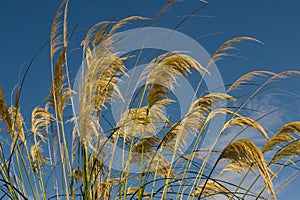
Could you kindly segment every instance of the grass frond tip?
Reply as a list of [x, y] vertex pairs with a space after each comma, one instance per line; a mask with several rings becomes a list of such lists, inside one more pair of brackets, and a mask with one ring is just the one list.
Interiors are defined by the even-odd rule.
[[236, 165], [240, 168], [241, 167], [248, 169], [250, 169], [254, 166], [259, 171], [265, 183], [265, 184], [273, 198], [274, 199], [276, 199], [276, 197], [272, 184], [270, 176], [268, 172], [270, 171], [268, 168], [261, 151], [254, 143], [247, 139], [241, 139], [231, 143], [225, 147], [220, 156], [220, 159], [227, 159], [231, 161], [231, 164]]

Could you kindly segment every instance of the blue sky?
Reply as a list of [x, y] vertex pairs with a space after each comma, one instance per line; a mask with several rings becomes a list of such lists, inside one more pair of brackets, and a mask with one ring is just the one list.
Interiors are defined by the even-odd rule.
[[[217, 49], [222, 43], [231, 38], [244, 35], [254, 37], [264, 42], [265, 46], [248, 42], [238, 46], [242, 50], [236, 54], [246, 59], [230, 58], [218, 63], [218, 67], [222, 74], [225, 82], [229, 82], [248, 71], [262, 69], [278, 72], [289, 69], [300, 69], [300, 64], [298, 47], [300, 43], [299, 9], [300, 3], [295, 0], [286, 2], [280, 1], [247, 1], [230, 0], [226, 1], [215, 1], [197, 13], [180, 26], [178, 30], [195, 39], [210, 53]], [[49, 38], [52, 21], [60, 1], [45, 1], [29, 0], [25, 2], [12, 0], [2, 3], [0, 10], [1, 16], [0, 21], [2, 26], [0, 32], [2, 40], [0, 48], [1, 53], [0, 58], [1, 71], [0, 76], [0, 84], [7, 93], [15, 86], [28, 63], [35, 53]], [[85, 33], [93, 24], [102, 20], [120, 19], [132, 15], [138, 15], [153, 18], [165, 1], [158, 2], [154, 4], [149, 0], [141, 2], [136, 0], [122, 1], [114, 0], [112, 1], [71, 1], [69, 12], [69, 28], [73, 28], [76, 23], [84, 16], [71, 42], [71, 71], [74, 77], [80, 63], [80, 54], [79, 45]], [[27, 81], [24, 87], [24, 96], [21, 101], [28, 102], [28, 98], [25, 94], [32, 94], [37, 101], [30, 100], [28, 107], [30, 111], [41, 98], [45, 97], [50, 80], [49, 48], [47, 46], [34, 62], [29, 72]], [[199, 1], [184, 1], [173, 5], [161, 18], [157, 26], [172, 28], [186, 15], [199, 6]]]
[[[296, 0], [285, 1], [273, 0], [261, 1], [257, 0], [247, 1], [234, 0], [220, 1], [216, 0], [192, 16], [181, 25], [177, 30], [195, 39], [210, 53], [214, 52], [223, 42], [237, 36], [249, 36], [254, 37], [262, 41], [263, 45], [250, 42], [246, 42], [238, 46], [240, 50], [237, 55], [245, 58], [228, 58], [217, 63], [219, 69], [223, 76], [224, 82], [229, 83], [244, 73], [255, 70], [267, 70], [278, 72], [291, 69], [300, 70], [300, 53], [299, 49], [300, 43], [300, 1]], [[4, 89], [8, 102], [11, 91], [18, 82], [27, 65], [35, 53], [49, 38], [52, 21], [60, 1], [56, 0], [46, 0], [42, 1], [34, 0], [23, 1], [19, 0], [9, 0], [1, 3], [0, 12], [0, 38], [2, 39], [0, 47], [0, 86]], [[79, 25], [70, 43], [69, 62], [71, 77], [75, 77], [81, 61], [80, 43], [88, 29], [97, 22], [105, 20], [119, 19], [133, 15], [138, 15], [153, 18], [166, 1], [143, 0], [145, 1], [131, 0], [93, 1], [89, 0], [75, 1], [70, 0], [68, 23], [70, 30], [80, 21]], [[50, 72], [49, 49], [47, 45], [41, 52], [34, 62], [28, 74], [20, 102], [25, 119], [29, 119], [30, 112], [34, 107], [43, 103], [43, 99], [48, 95], [51, 77]], [[198, 0], [186, 0], [177, 3], [170, 7], [155, 26], [174, 28], [182, 18], [202, 5]], [[299, 192], [295, 189], [299, 186], [300, 180], [290, 186], [284, 194], [296, 200], [295, 194]], [[297, 85], [288, 85], [292, 88], [299, 89], [299, 80]], [[278, 199], [285, 199], [282, 194]], [[296, 112], [300, 112], [299, 105]]]

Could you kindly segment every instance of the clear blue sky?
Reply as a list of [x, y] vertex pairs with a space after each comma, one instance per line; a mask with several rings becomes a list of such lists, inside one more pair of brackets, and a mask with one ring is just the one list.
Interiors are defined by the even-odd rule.
[[[242, 74], [254, 70], [267, 70], [278, 72], [290, 69], [300, 70], [300, 1], [296, 0], [283, 1], [279, 0], [267, 0], [263, 1], [255, 0], [250, 1], [230, 0], [216, 0], [197, 13], [180, 26], [178, 30], [197, 40], [210, 53], [217, 49], [222, 43], [231, 38], [238, 36], [249, 36], [254, 37], [262, 41], [264, 45], [257, 44], [248, 42], [238, 46], [242, 50], [237, 54], [247, 59], [231, 58], [217, 63], [225, 82], [230, 83]], [[24, 1], [11, 0], [1, 2], [0, 13], [0, 36], [1, 40], [0, 51], [0, 83], [6, 94], [8, 101], [10, 92], [18, 82], [25, 69], [25, 67], [38, 49], [49, 39], [51, 24], [57, 8], [60, 3], [60, 0], [28, 0]], [[84, 16], [70, 43], [69, 62], [71, 77], [75, 77], [80, 64], [81, 52], [78, 48], [87, 30], [95, 23], [104, 20], [119, 19], [132, 15], [138, 15], [153, 18], [166, 1], [139, 0], [125, 0], [93, 1], [89, 0], [75, 1], [70, 0], [68, 23], [71, 30], [83, 15]], [[49, 50], [48, 45], [39, 55], [34, 62], [29, 72], [20, 102], [26, 119], [29, 119], [30, 111], [36, 106], [42, 104], [44, 98], [48, 95], [51, 77], [50, 72]], [[179, 21], [185, 16], [201, 5], [199, 1], [193, 0], [187, 0], [177, 3], [170, 7], [157, 24], [159, 27], [174, 28]], [[282, 195], [278, 199], [295, 199], [300, 194], [299, 189], [300, 180], [291, 185], [285, 193], [286, 198]], [[299, 84], [295, 88], [300, 89]]]

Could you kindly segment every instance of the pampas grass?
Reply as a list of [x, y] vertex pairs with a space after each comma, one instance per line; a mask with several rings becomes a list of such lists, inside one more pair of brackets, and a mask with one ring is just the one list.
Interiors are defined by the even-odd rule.
[[[276, 188], [273, 183], [289, 165], [293, 163], [296, 173], [300, 146], [299, 140], [300, 122], [296, 121], [285, 124], [273, 135], [270, 127], [265, 127], [242, 110], [248, 103], [270, 83], [299, 75], [300, 71], [288, 71], [277, 73], [266, 71], [256, 71], [245, 74], [228, 86], [226, 93], [203, 93], [195, 97], [181, 119], [172, 116], [169, 108], [176, 107], [176, 100], [172, 95], [177, 87], [179, 76], [189, 80], [189, 74], [210, 75], [209, 68], [214, 62], [229, 55], [229, 51], [235, 49], [234, 45], [240, 42], [247, 41], [262, 42], [250, 37], [238, 37], [228, 40], [216, 50], [207, 66], [203, 66], [196, 60], [183, 52], [168, 52], [154, 57], [146, 67], [139, 78], [138, 83], [145, 83], [136, 97], [127, 97], [119, 88], [122, 76], [129, 77], [127, 63], [134, 55], [120, 57], [120, 52], [114, 52], [112, 38], [113, 34], [118, 32], [119, 28], [134, 20], [150, 20], [140, 16], [133, 16], [117, 21], [106, 21], [97, 23], [89, 29], [82, 42], [83, 64], [87, 67], [82, 72], [78, 91], [72, 90], [68, 68], [68, 38], [67, 23], [68, 1], [63, 0], [54, 18], [50, 35], [50, 52], [52, 79], [49, 95], [45, 104], [34, 108], [28, 125], [22, 115], [22, 111], [18, 106], [7, 106], [2, 88], [0, 86], [0, 116], [2, 137], [7, 140], [0, 140], [0, 166], [1, 198], [20, 199], [83, 199], [87, 200], [110, 199], [193, 199], [214, 198], [220, 195], [228, 199], [242, 199], [250, 197], [265, 198], [269, 194], [271, 199], [276, 199]], [[251, 81], [258, 77], [266, 80], [260, 84], [239, 107], [225, 106], [239, 100], [239, 97], [231, 94], [235, 89], [251, 85]], [[205, 136], [209, 137], [209, 123], [218, 115], [226, 115], [226, 121], [211, 146], [207, 147], [202, 146]], [[122, 110], [118, 121], [111, 120], [106, 111], [116, 103], [125, 102], [128, 98], [135, 101], [129, 108]], [[248, 128], [254, 129], [259, 133], [256, 137], [266, 142], [261, 144], [246, 138], [237, 139], [243, 132], [236, 132], [235, 125], [244, 130]], [[231, 183], [222, 176], [226, 173], [242, 173], [242, 180]], [[121, 159], [122, 171], [114, 169], [114, 157], [118, 148], [122, 151]], [[175, 2], [171, 0], [159, 12], [153, 23]], [[245, 185], [245, 181], [253, 172], [258, 175], [250, 184]], [[228, 138], [229, 131], [234, 132], [225, 145], [219, 145], [223, 137]], [[79, 112], [75, 112], [74, 97], [78, 96]], [[186, 147], [189, 134], [195, 139], [190, 147]], [[253, 187], [261, 178], [264, 184], [257, 190]], [[136, 174], [132, 174], [130, 168], [137, 166]]]

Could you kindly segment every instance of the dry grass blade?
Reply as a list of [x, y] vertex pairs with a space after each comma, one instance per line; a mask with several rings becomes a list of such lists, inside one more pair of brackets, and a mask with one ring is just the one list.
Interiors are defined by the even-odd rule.
[[291, 122], [281, 127], [279, 131], [277, 132], [280, 133], [292, 133], [292, 132], [297, 134], [300, 135], [300, 122], [298, 121], [294, 121], [296, 122]]
[[[174, 91], [174, 83], [176, 83], [176, 76], [181, 75], [187, 78], [187, 73], [191, 73], [191, 69], [193, 69], [200, 73], [208, 73], [208, 71], [204, 68], [194, 59], [187, 55], [181, 54], [175, 54], [171, 52], [167, 52], [152, 60], [142, 73], [140, 80], [146, 79], [146, 85], [152, 84], [149, 92], [148, 99], [148, 109], [152, 107], [155, 104], [161, 104], [162, 106], [155, 105], [157, 106], [154, 108], [163, 108], [163, 105], [172, 101], [165, 99], [168, 94], [168, 90]], [[149, 111], [147, 109], [147, 114]]]
[[267, 166], [263, 157], [262, 153], [258, 147], [248, 139], [242, 139], [231, 143], [225, 147], [220, 156], [220, 159], [226, 159], [230, 160], [232, 165], [237, 165], [239, 169], [241, 167], [250, 169], [253, 166], [258, 169], [258, 170], [264, 181], [269, 191], [273, 198], [274, 199], [276, 199], [275, 193], [273, 189], [272, 183], [268, 172], [270, 171]]
[[[141, 161], [142, 160], [145, 162], [143, 163], [149, 163], [152, 158], [150, 157], [153, 156], [158, 156], [154, 153], [154, 149], [160, 141], [160, 139], [155, 136], [151, 136], [153, 137], [146, 137], [141, 139], [133, 146], [132, 151], [135, 155], [137, 152], [137, 156], [133, 156], [136, 158], [132, 158], [132, 161], [137, 163]], [[146, 164], [145, 165], [146, 168]]]
[[205, 186], [204, 190], [203, 189], [204, 183], [197, 187], [194, 192], [194, 196], [199, 196], [202, 190], [203, 190], [202, 194], [204, 198], [205, 197], [211, 197], [215, 195], [221, 195], [219, 194], [225, 195], [229, 200], [231, 192], [226, 188], [222, 185], [214, 181], [208, 181]]
[[[66, 37], [64, 34], [64, 38], [62, 38], [58, 31], [62, 24], [59, 19], [60, 19], [61, 16], [65, 6], [67, 6], [67, 4], [68, 0], [63, 0], [58, 9], [54, 18], [52, 25], [50, 37], [50, 52], [51, 60], [52, 60], [54, 55], [60, 48], [60, 47], [63, 43], [64, 42], [60, 41]], [[65, 22], [64, 21], [64, 30], [66, 26]]]
[[81, 76], [84, 76], [84, 80], [82, 80], [83, 84], [79, 87], [80, 115], [79, 113], [80, 121], [80, 133], [82, 133], [80, 138], [84, 145], [92, 142], [93, 135], [98, 135], [101, 128], [99, 123], [95, 118], [96, 111], [95, 98], [97, 91], [97, 85], [98, 85], [97, 81], [112, 62], [115, 57], [109, 52], [107, 48], [99, 46], [92, 52], [87, 46], [86, 53], [86, 74], [82, 74]]
[[43, 163], [47, 163], [49, 162], [48, 158], [47, 158], [42, 154], [43, 150], [40, 145], [41, 140], [32, 146], [30, 150], [30, 157], [32, 164], [34, 172], [36, 172], [36, 174], [41, 167]]
[[148, 109], [151, 109], [152, 106], [158, 103], [163, 102], [161, 101], [168, 98], [168, 92], [167, 88], [161, 85], [157, 84], [152, 84], [149, 90], [149, 92], [147, 98], [148, 105]]
[[231, 96], [226, 94], [218, 93], [212, 93], [200, 98], [193, 102], [188, 112], [182, 121], [183, 123], [181, 124], [185, 127], [183, 131], [187, 131], [187, 129], [191, 129], [195, 131], [196, 131], [206, 118], [208, 113], [214, 109], [214, 108], [217, 104], [226, 100], [235, 101], [235, 99]]
[[257, 77], [269, 75], [275, 75], [277, 74], [272, 72], [266, 71], [252, 71], [254, 72], [250, 72], [244, 75], [239, 78], [232, 84], [230, 86], [227, 91], [227, 93], [228, 93], [235, 89], [241, 85], [246, 83], [251, 80]]
[[[110, 42], [110, 38], [115, 31], [123, 25], [129, 21], [134, 20], [145, 20], [149, 18], [146, 18], [138, 16], [132, 16], [121, 20], [114, 25], [111, 29], [109, 33], [105, 34], [105, 32], [108, 26], [116, 22], [110, 21], [103, 21], [96, 24], [91, 27], [88, 31], [85, 38], [81, 43], [82, 46], [84, 46], [85, 51], [93, 37], [92, 43], [94, 47], [101, 44], [106, 44]], [[96, 31], [99, 27], [99, 29], [96, 33]]]
[[45, 142], [47, 138], [41, 131], [42, 129], [46, 129], [50, 124], [53, 119], [54, 121], [54, 118], [51, 113], [49, 113], [46, 109], [38, 107], [37, 107], [32, 111], [31, 122], [32, 132], [35, 137], [39, 137], [43, 142]]
[[153, 21], [153, 24], [155, 24], [159, 18], [170, 6], [176, 2], [176, 0], [170, 0], [165, 4], [164, 5], [161, 9], [160, 9], [155, 18]]
[[291, 134], [294, 133], [300, 136], [300, 122], [298, 121], [294, 121], [296, 122], [291, 122], [281, 127], [279, 131], [266, 143], [262, 149], [263, 153], [264, 152], [274, 149], [277, 145], [281, 144], [285, 144], [285, 146], [281, 147], [275, 154], [271, 160], [270, 162], [272, 163], [277, 162], [281, 160], [285, 160], [286, 155], [287, 156], [295, 156], [300, 155], [300, 150], [299, 152], [300, 146], [299, 139], [297, 139]]
[[297, 122], [292, 122], [287, 124], [280, 128], [280, 129], [271, 139], [266, 142], [262, 149], [263, 154], [264, 153], [268, 151], [273, 150], [277, 145], [287, 143], [292, 141], [296, 139], [292, 134], [293, 133], [300, 135], [300, 122], [295, 121]]
[[193, 102], [192, 106], [191, 106], [189, 111], [188, 114], [191, 114], [198, 111], [199, 112], [203, 114], [207, 113], [209, 111], [213, 108], [214, 104], [216, 104], [226, 100], [235, 101], [235, 98], [227, 94], [219, 93], [212, 93], [200, 98]]
[[94, 36], [93, 43], [93, 45], [94, 47], [100, 44], [106, 39], [107, 39], [107, 34], [106, 36], [105, 32], [107, 28], [110, 24], [111, 23], [103, 22], [105, 23], [101, 23], [98, 25], [102, 25], [100, 29], [99, 27], [99, 29]]
[[5, 124], [6, 124], [9, 131], [10, 133], [13, 130], [11, 117], [10, 116], [8, 108], [7, 108], [3, 92], [2, 87], [0, 87], [0, 120], [3, 120]]
[[132, 108], [128, 110], [125, 111], [122, 115], [118, 123], [117, 122], [117, 127], [120, 127], [127, 135], [132, 136], [136, 136], [138, 135], [143, 137], [147, 137], [155, 135], [158, 127], [160, 127], [164, 124], [169, 122], [167, 118], [164, 114], [164, 105], [159, 103], [154, 105], [153, 105], [149, 111], [148, 106], [146, 106], [139, 108]]
[[294, 156], [299, 156], [300, 154], [300, 140], [298, 139], [291, 142], [282, 148], [275, 154], [270, 162], [273, 163], [277, 162], [281, 160], [287, 160], [291, 162], [291, 160], [288, 160], [290, 159], [285, 157]]
[[221, 133], [225, 131], [228, 128], [234, 125], [242, 127], [249, 126], [257, 130], [267, 139], [269, 139], [269, 138], [263, 127], [256, 121], [250, 118], [246, 117], [239, 116], [239, 117], [234, 118], [230, 119], [226, 124], [225, 123], [221, 131]]
[[[233, 171], [231, 172], [241, 173], [247, 171], [247, 170], [243, 165], [242, 167], [241, 163], [232, 161], [232, 162], [225, 166], [227, 167], [223, 168], [221, 172], [220, 171], [220, 175], [227, 171]], [[251, 168], [250, 169], [253, 173], [253, 169]]]
[[116, 23], [111, 29], [109, 33], [109, 35], [111, 35], [118, 29], [123, 25], [127, 23], [128, 21], [137, 20], [149, 20], [149, 18], [145, 18], [140, 16], [130, 16], [130, 17], [123, 19]]
[[140, 80], [146, 79], [146, 85], [153, 84], [158, 84], [163, 86], [173, 91], [174, 89], [174, 83], [176, 83], [176, 76], [181, 75], [187, 78], [187, 73], [191, 73], [191, 69], [193, 69], [200, 73], [209, 73], [200, 63], [191, 57], [187, 55], [181, 54], [176, 54], [168, 52], [152, 60], [142, 73]]
[[95, 104], [97, 108], [97, 112], [99, 113], [101, 109], [101, 107], [105, 107], [104, 103], [112, 103], [114, 94], [123, 101], [124, 101], [124, 99], [117, 85], [117, 83], [121, 81], [120, 80], [118, 76], [123, 74], [127, 75], [125, 71], [125, 67], [123, 64], [124, 60], [128, 59], [126, 58], [115, 58], [110, 65], [106, 68], [101, 76], [97, 79], [96, 84], [96, 90], [97, 90], [95, 98]]
[[295, 140], [296, 138], [289, 133], [278, 133], [275, 135], [269, 140], [265, 143], [262, 149], [263, 154], [264, 153], [268, 151], [273, 150], [277, 145], [282, 144]]
[[120, 80], [119, 75], [123, 74], [127, 75], [125, 71], [125, 67], [122, 63], [128, 58], [120, 58], [115, 54], [110, 51], [112, 47], [109, 41], [109, 38], [98, 45], [94, 47], [93, 52], [87, 44], [92, 30], [90, 30], [86, 37], [83, 45], [87, 45], [84, 47], [85, 53], [85, 57], [86, 69], [81, 76], [84, 80], [81, 80], [82, 85], [79, 86], [80, 116], [80, 133], [84, 133], [81, 138], [82, 142], [86, 142], [90, 144], [93, 140], [94, 136], [98, 137], [101, 131], [101, 126], [96, 118], [105, 107], [105, 103], [112, 103], [115, 96], [123, 100], [123, 97], [117, 85]]
[[[104, 42], [105, 40], [103, 39], [107, 38], [105, 34], [104, 33], [106, 29], [106, 27], [110, 25], [113, 22], [106, 21], [102, 21], [104, 22], [100, 22], [92, 26], [87, 33], [84, 40], [81, 43], [82, 46], [84, 46], [84, 50], [86, 50], [87, 47], [95, 32], [96, 32], [95, 36], [94, 37], [93, 43], [99, 45], [99, 44]], [[101, 27], [98, 32], [95, 31], [99, 28], [97, 27]]]
[[228, 108], [216, 108], [214, 109], [210, 112], [209, 113], [206, 118], [206, 122], [208, 122], [214, 117], [217, 115], [221, 114], [225, 114], [223, 115], [228, 114], [234, 116], [240, 116], [240, 115]]
[[272, 72], [266, 71], [256, 71], [250, 72], [242, 76], [237, 80], [228, 88], [227, 92], [229, 92], [235, 89], [239, 86], [246, 83], [251, 80], [257, 77], [261, 76], [272, 75], [272, 77], [267, 80], [263, 85], [264, 85], [273, 81], [277, 79], [281, 79], [296, 75], [300, 75], [300, 71], [292, 70], [288, 70], [277, 74]]
[[221, 45], [213, 55], [210, 60], [208, 64], [208, 67], [214, 62], [222, 58], [223, 57], [228, 56], [231, 55], [226, 52], [230, 50], [236, 49], [233, 45], [240, 42], [245, 41], [254, 41], [259, 43], [263, 43], [262, 42], [254, 38], [250, 37], [240, 36], [242, 37], [237, 37], [229, 40], [225, 42], [225, 43]]
[[63, 24], [63, 39], [64, 47], [66, 48], [68, 46], [67, 35], [67, 19], [68, 3], [70, 1], [66, 0], [68, 1], [65, 3], [64, 13]]
[[61, 101], [62, 96], [63, 92], [63, 81], [65, 77], [66, 76], [64, 72], [63, 67], [65, 64], [65, 56], [66, 50], [64, 47], [63, 51], [61, 51], [57, 60], [54, 73], [53, 86], [52, 91], [53, 89], [53, 95], [55, 95], [59, 102], [60, 101]]
[[281, 72], [277, 74], [276, 74], [267, 81], [270, 82], [276, 79], [280, 79], [289, 77], [297, 75], [300, 75], [300, 71], [292, 70], [289, 70]]
[[155, 136], [150, 136], [152, 137], [141, 138], [140, 141], [144, 149], [149, 149], [154, 147], [155, 145], [159, 144], [159, 143], [161, 140], [159, 138]]
[[[213, 106], [223, 101], [228, 100], [234, 101], [235, 99], [229, 95], [220, 93], [212, 93], [198, 99], [194, 101], [190, 107], [188, 112], [182, 120], [174, 125], [173, 126], [170, 131], [166, 134], [165, 139], [164, 145], [165, 145], [167, 149], [174, 150], [177, 143], [179, 146], [178, 150], [180, 151], [181, 147], [185, 145], [184, 141], [185, 141], [188, 134], [190, 133], [194, 135], [198, 130], [199, 128], [203, 127], [204, 123], [208, 116], [207, 115], [213, 110]], [[210, 116], [210, 118], [212, 117], [214, 116]]]
[[[139, 154], [141, 153], [144, 154], [149, 153], [153, 153], [153, 146], [149, 145], [146, 144], [148, 143], [143, 142], [139, 142], [135, 144], [132, 149], [132, 152], [136, 153], [140, 153]], [[137, 158], [133, 158], [133, 162], [134, 161], [138, 162], [139, 161], [135, 159]]]
[[10, 107], [12, 108], [9, 108], [9, 114], [11, 115], [12, 125], [12, 129], [14, 132], [14, 137], [21, 139], [21, 140], [25, 145], [25, 136], [23, 126], [23, 118], [20, 112], [19, 108], [14, 107]]
[[63, 48], [63, 49], [60, 53], [56, 63], [54, 74], [53, 82], [52, 86], [49, 100], [51, 105], [56, 108], [57, 111], [59, 116], [62, 117], [62, 115], [63, 111], [67, 104], [69, 99], [70, 99], [72, 92], [73, 91], [69, 88], [65, 88], [64, 80], [66, 76], [63, 66], [65, 65], [65, 58], [66, 48]]

